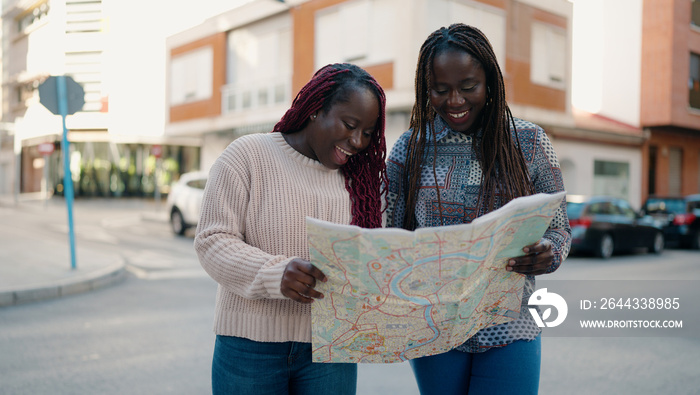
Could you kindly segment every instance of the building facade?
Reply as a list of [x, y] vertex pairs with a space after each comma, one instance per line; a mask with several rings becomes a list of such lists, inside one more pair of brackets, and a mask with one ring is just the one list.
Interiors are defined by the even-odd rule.
[[283, 2], [257, 0], [210, 19], [199, 25], [170, 37], [166, 41], [168, 79], [166, 136], [196, 136], [202, 138], [202, 168], [206, 170], [233, 139], [248, 133], [269, 132], [289, 107], [294, 96], [318, 68], [332, 62], [350, 62], [362, 67], [372, 74], [384, 88], [387, 96], [387, 143], [389, 148], [407, 128], [414, 99], [415, 69], [421, 44], [435, 29], [457, 22], [473, 25], [484, 31], [493, 46], [506, 80], [508, 102], [516, 116], [538, 123], [548, 131], [556, 127], [575, 128], [571, 109], [571, 65], [572, 5], [566, 0], [290, 0]]
[[[121, 104], [111, 101], [113, 95], [118, 96], [135, 76], [125, 74], [124, 60], [132, 62], [139, 50], [139, 45], [132, 41], [124, 48], [127, 38], [123, 33], [135, 28], [133, 11], [127, 2], [116, 0], [2, 0], [2, 121], [0, 128], [0, 194], [61, 194], [63, 189], [63, 170], [60, 145], [63, 130], [60, 117], [49, 112], [40, 102], [38, 88], [47, 77], [54, 75], [68, 75], [81, 85], [85, 93], [85, 104], [81, 111], [67, 117], [66, 122], [70, 144], [69, 160], [76, 196], [145, 196], [153, 193], [159, 183], [166, 193], [169, 181], [180, 173], [199, 167], [199, 139], [165, 138], [162, 125], [150, 128], [148, 121], [133, 111], [120, 111], [125, 103], [137, 101], [149, 94], [130, 89], [131, 98], [121, 95]], [[41, 143], [55, 144], [56, 150], [45, 156], [37, 150]], [[163, 111], [158, 101], [150, 111]], [[160, 159], [154, 153], [155, 146], [163, 153]], [[144, 63], [139, 71], [147, 71]]]
[[667, 195], [676, 196], [700, 193], [700, 1], [696, 0], [644, 0], [641, 91], [642, 95], [640, 122], [649, 136], [643, 147], [644, 195]]
[[567, 190], [571, 194], [613, 196], [626, 199], [635, 207], [639, 208], [643, 200], [642, 191], [643, 176], [641, 151], [647, 136], [639, 121], [640, 106], [642, 0], [573, 0], [572, 83], [572, 113], [574, 120], [574, 127], [555, 127], [551, 129], [562, 169]]
[[[44, 189], [60, 192], [62, 175], [60, 149], [45, 157], [36, 150], [39, 143], [60, 141], [60, 119], [41, 106], [36, 89], [48, 75], [70, 75], [84, 87], [86, 104], [82, 112], [68, 117], [71, 165], [79, 196], [148, 196], [156, 186], [156, 172], [167, 175], [159, 183], [166, 184], [183, 172], [200, 168], [206, 171], [229, 142], [243, 134], [270, 131], [289, 106], [295, 94], [319, 67], [332, 62], [353, 62], [372, 73], [387, 92], [387, 140], [389, 147], [407, 128], [413, 103], [415, 67], [421, 43], [434, 30], [458, 21], [482, 28], [491, 41], [505, 76], [508, 102], [515, 116], [540, 124], [551, 137], [564, 173], [568, 193], [625, 197], [637, 208], [648, 195], [683, 195], [700, 192], [700, 0], [378, 0], [253, 0], [166, 39], [164, 74], [143, 62], [123, 63], [144, 54], [121, 38], [134, 27], [133, 2], [112, 0], [2, 0], [2, 117], [0, 121], [0, 194], [38, 192]], [[133, 90], [124, 80], [125, 74], [141, 86], [154, 85], [165, 97]], [[165, 124], [145, 122], [146, 114], [164, 112]], [[161, 162], [153, 153], [154, 146], [164, 151]], [[161, 88], [155, 74], [164, 80]]]
[[595, 195], [611, 195], [628, 199], [638, 208], [650, 195], [681, 196], [700, 192], [700, 37], [700, 0], [574, 0], [573, 82], [572, 101], [576, 129], [553, 130], [557, 143], [568, 192]]

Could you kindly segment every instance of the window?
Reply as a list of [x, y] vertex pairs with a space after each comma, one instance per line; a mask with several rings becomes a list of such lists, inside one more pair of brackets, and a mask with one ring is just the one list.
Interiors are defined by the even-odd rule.
[[658, 152], [658, 146], [649, 146], [649, 155], [648, 178], [648, 189], [647, 191], [650, 196], [656, 194], [656, 171]]
[[608, 215], [612, 214], [612, 207], [611, 203], [607, 202], [596, 202], [598, 203], [593, 203], [589, 208], [589, 214], [598, 215]]
[[102, 29], [102, 0], [66, 0], [66, 28], [65, 32], [68, 34], [93, 33], [99, 33]]
[[636, 213], [634, 210], [627, 201], [623, 200], [619, 200], [621, 201], [617, 201], [617, 207], [619, 211], [620, 214], [632, 220], [636, 218]]
[[682, 172], [683, 150], [681, 147], [668, 147], [668, 165], [669, 169], [668, 178], [668, 195], [680, 196], [682, 189]]
[[102, 62], [103, 53], [100, 51], [85, 51], [81, 52], [65, 52], [65, 73], [70, 76], [82, 86], [85, 94], [84, 98], [85, 103], [81, 111], [92, 112], [100, 111], [102, 107]]
[[394, 25], [397, 3], [392, 0], [354, 0], [321, 10], [315, 14], [315, 40], [314, 44], [315, 52], [314, 64], [316, 69], [330, 63], [343, 62], [350, 62], [363, 66], [379, 64], [393, 60], [395, 47], [397, 42], [394, 38], [395, 30]]
[[688, 84], [689, 92], [689, 104], [691, 108], [700, 109], [700, 55], [691, 52], [690, 57], [690, 72]]
[[689, 200], [687, 204], [687, 210], [688, 212], [692, 212], [696, 210], [700, 210], [700, 200]]
[[197, 179], [187, 182], [187, 186], [197, 189], [201, 189], [201, 190], [205, 189], [206, 181], [208, 180], [204, 179]]
[[271, 106], [286, 105], [291, 99], [292, 42], [291, 21], [288, 16], [280, 16], [251, 25], [230, 31], [227, 37], [227, 84], [222, 90], [222, 111], [225, 113], [262, 108]]
[[170, 99], [171, 105], [177, 105], [211, 98], [213, 81], [213, 49], [210, 47], [204, 47], [173, 58], [171, 63], [170, 92]]
[[36, 96], [36, 93], [39, 83], [36, 79], [35, 81], [31, 81], [20, 83], [14, 88], [15, 94], [16, 104], [24, 108], [27, 104], [27, 101]]
[[628, 199], [629, 187], [629, 163], [625, 162], [615, 162], [611, 161], [595, 160], [594, 165], [593, 195], [600, 195], [616, 197], [624, 199]]
[[30, 12], [17, 19], [17, 31], [22, 34], [28, 28], [43, 19], [48, 15], [49, 11], [49, 6], [46, 2], [34, 8], [34, 9]]
[[691, 24], [700, 27], [700, 0], [692, 0], [691, 22]]
[[567, 35], [565, 30], [554, 26], [535, 22], [532, 26], [530, 62], [531, 68], [530, 78], [533, 83], [560, 89], [565, 89], [566, 85], [566, 80], [567, 50], [566, 39]]

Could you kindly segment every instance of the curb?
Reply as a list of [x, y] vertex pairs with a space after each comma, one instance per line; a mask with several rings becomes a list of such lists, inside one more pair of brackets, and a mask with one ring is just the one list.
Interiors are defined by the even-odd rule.
[[126, 279], [126, 266], [123, 258], [118, 258], [116, 263], [109, 265], [105, 268], [71, 279], [62, 280], [49, 284], [41, 284], [13, 289], [0, 290], [0, 307], [9, 306], [46, 300], [59, 298], [65, 296], [82, 293], [98, 289], [121, 282]]

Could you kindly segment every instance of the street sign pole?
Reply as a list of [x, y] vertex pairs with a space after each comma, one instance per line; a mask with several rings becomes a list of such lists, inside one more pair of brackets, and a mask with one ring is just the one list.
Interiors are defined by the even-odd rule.
[[71, 268], [76, 270], [76, 256], [73, 217], [73, 205], [74, 193], [70, 165], [70, 157], [68, 137], [68, 130], [66, 126], [66, 117], [80, 111], [85, 103], [84, 98], [84, 90], [77, 82], [70, 77], [62, 76], [50, 76], [38, 86], [41, 105], [42, 104], [55, 115], [60, 115], [62, 119], [62, 129], [61, 149], [63, 157], [64, 180], [63, 185], [64, 196], [66, 201], [68, 216], [68, 222], [69, 238], [71, 257]]
[[71, 268], [76, 270], [76, 259], [75, 242], [73, 218], [73, 204], [74, 194], [73, 185], [70, 167], [70, 159], [69, 144], [67, 136], [68, 132], [66, 125], [66, 117], [68, 113], [66, 81], [64, 76], [56, 76], [56, 87], [58, 103], [58, 109], [62, 119], [63, 135], [62, 133], [61, 148], [63, 157], [64, 179], [64, 196], [66, 200], [68, 217], [68, 224], [69, 238], [71, 257]]

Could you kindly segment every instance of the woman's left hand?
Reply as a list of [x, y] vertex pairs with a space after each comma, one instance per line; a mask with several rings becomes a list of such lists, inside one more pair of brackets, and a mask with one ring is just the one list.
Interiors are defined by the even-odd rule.
[[524, 247], [523, 251], [526, 255], [510, 259], [506, 266], [506, 270], [528, 275], [538, 275], [545, 274], [552, 264], [554, 256], [552, 250], [552, 246], [550, 241], [546, 239], [541, 239], [540, 241], [534, 244]]

